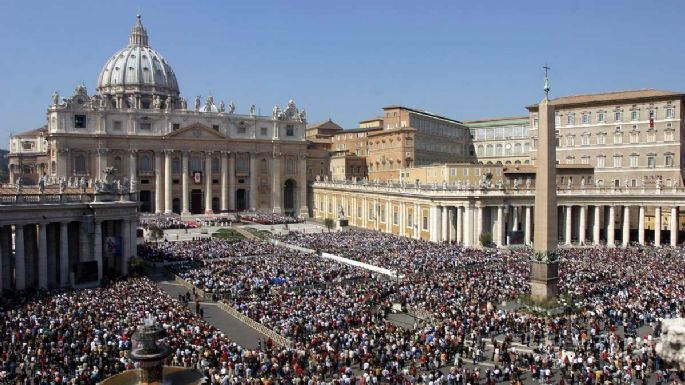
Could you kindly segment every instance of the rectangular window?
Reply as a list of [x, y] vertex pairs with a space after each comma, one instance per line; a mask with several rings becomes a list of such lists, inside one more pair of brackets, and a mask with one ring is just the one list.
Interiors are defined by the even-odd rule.
[[622, 113], [621, 111], [617, 111], [613, 114], [615, 115], [615, 120], [616, 122], [620, 122], [622, 119]]
[[428, 218], [427, 216], [423, 216], [422, 221], [422, 226], [423, 230], [428, 230]]
[[667, 119], [674, 118], [674, 108], [670, 107], [669, 107], [667, 108], [666, 109], [666, 117]]
[[292, 125], [286, 125], [286, 136], [290, 137], [294, 136], [294, 126]]
[[664, 141], [673, 141], [674, 135], [673, 131], [668, 131], [664, 132]]
[[362, 217], [362, 208], [363, 207], [359, 206], [357, 208], [357, 217]]
[[261, 127], [260, 130], [260, 135], [262, 136], [266, 136], [267, 134], [267, 128], [265, 127]]
[[463, 176], [468, 176], [469, 174], [469, 170], [468, 168], [464, 168], [463, 171]]
[[590, 115], [588, 114], [583, 114], [582, 117], [582, 124], [589, 124], [590, 122]]
[[604, 123], [605, 121], [605, 116], [604, 112], [599, 112], [597, 115], [598, 124], [599, 123]]
[[122, 122], [120, 121], [114, 121], [113, 124], [113, 130], [117, 131], [121, 131], [122, 129]]
[[613, 166], [614, 168], [618, 168], [622, 167], [622, 157], [620, 156], [615, 156], [613, 159]]
[[647, 167], [650, 168], [655, 168], [656, 166], [656, 157], [653, 155], [649, 155], [647, 158]]
[[581, 159], [581, 164], [588, 165], [590, 162], [590, 157], [588, 156], [583, 156]]
[[22, 141], [22, 149], [25, 150], [32, 150], [34, 146], [34, 142], [30, 141]]
[[596, 141], [598, 145], [604, 145], [605, 143], [605, 135], [601, 134], [598, 134], [596, 138], [597, 138]]
[[632, 111], [631, 112], [631, 121], [637, 121], [639, 118], [639, 112], [638, 110], [634, 110]]
[[457, 169], [455, 168], [451, 168], [450, 171], [450, 176], [456, 176]]
[[398, 225], [399, 221], [398, 219], [399, 217], [399, 213], [396, 211], [394, 211], [393, 214], [393, 225]]
[[639, 134], [637, 133], [631, 133], [630, 138], [631, 143], [639, 143]]
[[606, 167], [605, 163], [605, 159], [607, 159], [603, 156], [599, 156], [598, 158], [597, 156], [597, 168], [604, 168]]
[[407, 216], [407, 227], [413, 227], [413, 213], [409, 213]]
[[555, 126], [560, 126], [561, 124], [561, 119], [560, 115], [556, 115], [555, 118]]
[[638, 167], [639, 157], [636, 155], [631, 155], [630, 158], [630, 167]]
[[574, 125], [575, 123], [575, 114], [568, 114], [567, 117], [567, 125]]
[[647, 133], [647, 142], [654, 143], [656, 141], [656, 137], [655, 132], [652, 131]]
[[673, 155], [672, 155], [668, 154], [670, 155], [665, 155], [665, 166], [668, 167], [672, 167], [673, 165]]
[[240, 134], [245, 134], [247, 130], [245, 126], [241, 125], [237, 127], [237, 133]]
[[74, 128], [86, 128], [86, 115], [75, 115], [74, 118]]
[[622, 139], [623, 137], [621, 133], [615, 133], [614, 136], [614, 144], [622, 144]]
[[212, 127], [215, 131], [219, 131], [220, 127], [219, 125], [212, 125]]
[[140, 129], [143, 130], [147, 130], [147, 131], [151, 130], [151, 123], [141, 123], [140, 125]]
[[589, 145], [590, 143], [590, 135], [588, 134], [586, 134], [581, 137], [581, 144], [584, 145]]
[[534, 118], [533, 121], [533, 128], [538, 128], [538, 118]]
[[180, 129], [180, 124], [178, 123], [173, 123], [172, 126], [172, 130], [175, 131]]

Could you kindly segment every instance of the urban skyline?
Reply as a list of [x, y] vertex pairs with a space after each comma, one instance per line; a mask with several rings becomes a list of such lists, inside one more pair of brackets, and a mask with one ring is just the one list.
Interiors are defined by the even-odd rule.
[[[237, 4], [206, 4], [189, 9], [179, 3], [149, 2], [113, 10], [99, 4], [68, 4], [63, 9], [45, 2], [44, 12], [37, 16], [32, 5], [2, 3], [0, 36], [16, 38], [0, 40], [4, 52], [14, 52], [25, 60], [0, 60], [0, 68], [6, 75], [0, 88], [0, 110], [6, 121], [0, 129], [0, 141], [6, 144], [10, 134], [37, 128], [46, 122], [42, 117], [54, 89], [67, 97], [80, 82], [92, 92], [103, 58], [120, 46], [137, 11], [151, 30], [150, 45], [160, 50], [176, 70], [184, 97], [213, 94], [216, 100], [235, 101], [238, 110], [245, 110], [254, 102], [263, 113], [291, 98], [307, 109], [309, 123], [331, 118], [346, 128], [355, 128], [358, 121], [377, 115], [381, 106], [400, 103], [462, 120], [526, 114], [524, 106], [541, 99], [541, 66], [547, 62], [552, 68], [552, 97], [567, 95], [646, 88], [682, 91], [685, 75], [667, 69], [671, 61], [680, 62], [680, 55], [664, 36], [677, 36], [683, 27], [674, 22], [680, 2], [663, 2], [649, 6], [609, 3], [600, 5], [579, 1], [556, 7], [532, 1], [514, 7], [486, 5], [434, 4], [426, 9], [404, 2], [345, 7], [313, 3], [290, 5], [266, 2], [255, 5]], [[658, 16], [660, 21], [642, 29], [622, 20], [639, 14], [641, 26]], [[102, 14], [107, 9], [107, 20], [77, 16]], [[263, 30], [249, 26], [257, 21], [270, 27]], [[584, 29], [571, 29], [580, 18]], [[595, 35], [618, 39], [595, 41]]]

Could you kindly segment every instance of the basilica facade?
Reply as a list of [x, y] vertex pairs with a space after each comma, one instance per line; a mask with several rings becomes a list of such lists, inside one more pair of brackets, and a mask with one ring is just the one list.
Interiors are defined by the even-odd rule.
[[148, 44], [148, 35], [139, 15], [129, 35], [129, 44], [108, 59], [99, 76], [95, 93], [90, 95], [85, 86], [78, 86], [70, 97], [62, 98], [55, 92], [47, 113], [47, 126], [13, 136], [10, 145], [10, 183], [36, 184], [41, 177], [48, 184], [65, 180], [72, 186], [83, 180], [93, 184], [113, 169], [117, 178], [130, 181], [131, 190], [137, 193], [141, 212], [192, 214], [251, 209], [296, 215], [307, 215], [306, 194], [306, 143], [305, 139], [306, 115], [292, 100], [283, 106], [274, 106], [270, 116], [260, 116], [253, 104], [244, 113], [238, 112], [235, 104], [215, 101], [212, 96], [193, 98], [189, 101], [181, 95], [175, 74], [168, 62]]

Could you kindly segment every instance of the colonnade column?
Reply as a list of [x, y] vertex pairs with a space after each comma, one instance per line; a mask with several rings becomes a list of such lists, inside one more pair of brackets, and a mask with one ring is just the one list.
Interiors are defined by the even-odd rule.
[[[279, 153], [273, 153], [271, 160], [272, 182], [272, 189], [271, 193], [272, 199], [272, 205], [271, 203], [273, 213], [282, 213], [281, 203], [282, 205], [282, 195], [283, 187], [281, 184], [281, 158]], [[334, 207], [334, 210], [337, 210], [337, 207]]]
[[229, 162], [228, 167], [228, 210], [235, 210], [235, 153], [229, 153], [228, 156], [229, 157], [228, 162]]
[[572, 206], [566, 206], [565, 215], [565, 244], [567, 245], [571, 245], [572, 241]]
[[212, 152], [208, 151], [209, 152], [205, 152], [205, 213], [209, 214], [213, 213], [212, 206], [213, 195], [212, 192], [213, 185], [212, 172]]
[[24, 225], [15, 225], [15, 286], [17, 291], [25, 290], [26, 286], [26, 277], [24, 245]]
[[580, 208], [579, 228], [578, 239], [579, 245], [583, 245], [585, 244], [586, 234], [587, 214], [588, 206], [584, 205], [581, 205]]
[[442, 221], [441, 228], [441, 234], [440, 241], [444, 242], [445, 241], [449, 241], [449, 228], [450, 224], [449, 219], [449, 207], [447, 206], [443, 206], [440, 208], [441, 212], [441, 217]]
[[530, 206], [526, 206], [525, 209], [525, 224], [524, 239], [524, 243], [527, 245], [531, 245], [532, 223], [532, 207]]
[[473, 242], [476, 246], [480, 246], [480, 238], [483, 228], [483, 206], [482, 206], [478, 204], [476, 206], [476, 227], [474, 233], [474, 237]]
[[165, 159], [164, 174], [165, 183], [164, 181], [165, 201], [165, 213], [172, 213], [172, 169], [171, 165], [172, 159], [172, 150], [165, 150]]
[[615, 208], [612, 204], [609, 208], [609, 211], [607, 227], [607, 241], [608, 247], [615, 247]]
[[102, 283], [103, 273], [103, 269], [102, 246], [102, 230], [101, 221], [96, 220], [94, 224], [94, 231], [93, 254], [94, 258], [97, 263], [98, 269], [98, 283]]
[[189, 155], [188, 151], [183, 151], [182, 154], [182, 200], [181, 204], [182, 210], [181, 215], [190, 215], [189, 206]]
[[120, 265], [120, 273], [123, 277], [128, 275], [128, 260], [130, 256], [130, 252], [131, 244], [133, 241], [130, 237], [130, 226], [132, 226], [132, 222], [126, 219], [121, 221], [122, 235], [122, 240], [123, 238]]
[[504, 207], [501, 205], [497, 205], [497, 213], [496, 236], [496, 244], [499, 248], [505, 245], [504, 237]]
[[624, 205], [623, 215], [622, 236], [622, 243], [623, 247], [629, 246], [630, 240], [630, 206]]
[[135, 192], [137, 184], [137, 163], [136, 150], [132, 148], [129, 153], [129, 178], [130, 192]]
[[655, 232], [654, 245], [656, 246], [660, 246], [661, 242], [661, 234], [662, 220], [662, 216], [661, 207], [657, 206], [656, 208], [655, 206]]
[[413, 216], [413, 223], [414, 227], [413, 230], [414, 238], [418, 239], [422, 238], [420, 237], [422, 226], [423, 226], [422, 222], [422, 218], [420, 206], [417, 204], [414, 205]]
[[456, 242], [457, 244], [461, 244], [464, 242], [463, 237], [463, 229], [464, 227], [462, 221], [463, 223], [464, 217], [463, 212], [463, 208], [462, 206], [458, 206], [454, 209], [456, 209]]
[[250, 155], [250, 162], [249, 179], [250, 183], [249, 192], [249, 204], [251, 210], [256, 210], [257, 206], [257, 186], [256, 163], [256, 155], [253, 151]]
[[228, 187], [228, 152], [222, 151], [220, 155], [221, 157], [221, 187], [220, 208], [223, 212], [228, 209], [228, 191], [227, 193]]
[[155, 175], [155, 213], [163, 213], [163, 191], [162, 186], [163, 182], [162, 175], [162, 153], [159, 151], [155, 151], [155, 163], [154, 167]]
[[47, 249], [47, 222], [42, 222], [38, 224], [38, 234], [39, 232], [38, 241], [38, 282], [39, 288], [44, 289], [48, 289], [48, 272]]
[[675, 206], [671, 208], [671, 213], [670, 222], [671, 222], [670, 229], [671, 227], [670, 236], [670, 242], [673, 247], [677, 246], [678, 240], [679, 225], [678, 214], [678, 208], [679, 207]]
[[441, 227], [440, 229], [441, 221], [441, 210], [439, 206], [431, 206], [430, 219], [430, 240], [434, 242], [440, 242]]
[[599, 245], [600, 243], [600, 236], [601, 214], [601, 206], [596, 205], [593, 209], [594, 213], [593, 230], [593, 244], [595, 245]]
[[0, 285], [0, 295], [3, 288], [10, 288], [11, 282], [10, 260], [12, 253], [12, 247], [11, 242], [12, 236], [11, 232], [12, 230], [11, 226], [0, 226], [0, 248], [1, 252], [4, 257], [1, 261], [0, 265], [2, 268], [0, 275], [2, 282]]
[[60, 222], [60, 253], [59, 251], [60, 258], [60, 286], [65, 287], [69, 286], [69, 264], [68, 231], [68, 222]]
[[645, 207], [643, 206], [639, 206], [638, 215], [638, 242], [641, 246], [645, 244]]
[[464, 207], [464, 213], [463, 242], [464, 246], [470, 247], [473, 246], [474, 222], [474, 211], [472, 205], [468, 202]]

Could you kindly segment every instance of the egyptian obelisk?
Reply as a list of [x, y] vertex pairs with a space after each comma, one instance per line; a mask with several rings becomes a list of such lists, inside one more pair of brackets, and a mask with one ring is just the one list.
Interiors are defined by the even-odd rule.
[[548, 98], [549, 90], [549, 84], [548, 73], [549, 67], [545, 66], [545, 83], [544, 87], [545, 95], [538, 108], [538, 136], [536, 165], [536, 187], [534, 213], [534, 254], [531, 266], [531, 295], [534, 300], [550, 300], [558, 295], [558, 260], [556, 252], [558, 240], [557, 206], [556, 187], [556, 151], [555, 128], [555, 110]]

